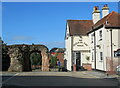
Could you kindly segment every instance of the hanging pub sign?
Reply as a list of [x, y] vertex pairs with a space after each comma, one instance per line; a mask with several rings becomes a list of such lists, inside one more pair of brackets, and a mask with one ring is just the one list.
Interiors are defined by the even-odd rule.
[[114, 57], [120, 57], [120, 49], [116, 49], [118, 50], [114, 51]]

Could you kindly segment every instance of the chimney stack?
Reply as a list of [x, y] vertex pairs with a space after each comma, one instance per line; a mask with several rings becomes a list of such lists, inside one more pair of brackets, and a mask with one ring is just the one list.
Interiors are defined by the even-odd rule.
[[109, 8], [107, 4], [103, 6], [105, 7], [102, 8], [102, 18], [108, 15], [109, 13]]
[[99, 6], [95, 6], [93, 9], [92, 18], [93, 18], [93, 22], [94, 24], [98, 21], [100, 20], [100, 11], [98, 7]]

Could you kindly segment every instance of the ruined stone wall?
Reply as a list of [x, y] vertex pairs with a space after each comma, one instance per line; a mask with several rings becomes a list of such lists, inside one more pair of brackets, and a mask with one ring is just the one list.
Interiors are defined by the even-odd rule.
[[24, 60], [23, 56], [22, 52], [23, 53], [20, 46], [10, 46], [9, 49], [8, 53], [10, 57], [11, 60], [9, 69], [7, 70], [10, 71], [17, 72], [15, 71], [19, 72], [22, 72], [23, 70], [23, 58]]
[[9, 55], [10, 59], [10, 66], [8, 70], [8, 71], [17, 72], [27, 71], [31, 71], [31, 67], [30, 54], [33, 52], [40, 52], [42, 56], [42, 71], [49, 71], [49, 61], [48, 52], [48, 48], [46, 46], [42, 45], [27, 45], [24, 44], [20, 45], [11, 45], [7, 46], [8, 50], [7, 54]]

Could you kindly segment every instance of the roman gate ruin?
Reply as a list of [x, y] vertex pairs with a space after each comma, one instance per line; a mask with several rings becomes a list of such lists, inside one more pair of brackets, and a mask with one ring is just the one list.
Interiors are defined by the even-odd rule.
[[[20, 44], [22, 45], [3, 45], [3, 51], [2, 49], [3, 53], [3, 61], [4, 59], [4, 58], [8, 58], [8, 63], [5, 64], [9, 67], [8, 68], [7, 70], [13, 72], [17, 72], [28, 71], [32, 71], [31, 66], [31, 62], [30, 57], [31, 53], [36, 52], [40, 54], [41, 54], [42, 58], [42, 71], [49, 71], [49, 57], [48, 53], [49, 51], [47, 47], [43, 45], [37, 45], [31, 44], [33, 45]], [[5, 68], [3, 67], [2, 67], [3, 69]]]

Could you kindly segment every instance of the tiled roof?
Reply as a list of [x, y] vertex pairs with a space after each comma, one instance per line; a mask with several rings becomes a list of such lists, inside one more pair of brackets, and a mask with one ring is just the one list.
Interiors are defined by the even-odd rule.
[[120, 28], [120, 14], [114, 11], [112, 11], [112, 12], [100, 20], [94, 25], [93, 26], [93, 30], [92, 29], [89, 33], [93, 31], [99, 29], [99, 27], [105, 25], [106, 28]]
[[93, 21], [91, 20], [67, 20], [68, 25], [70, 33], [70, 35], [86, 35], [89, 30], [90, 32], [91, 27], [92, 29]]
[[109, 15], [108, 19], [107, 17], [108, 24], [104, 25], [107, 27], [119, 27], [120, 29], [120, 14], [114, 11]]
[[[114, 11], [112, 11], [112, 12], [97, 22], [93, 27], [95, 28], [103, 24], [107, 27], [120, 27], [120, 25], [118, 21], [120, 20], [120, 14]], [[106, 25], [106, 23], [107, 23], [107, 24]]]
[[68, 25], [69, 29], [70, 35], [86, 35], [86, 34], [98, 29], [102, 26], [105, 25], [106, 28], [120, 28], [120, 14], [114, 11], [112, 11], [112, 12], [100, 20], [94, 25], [92, 20], [67, 20]]

